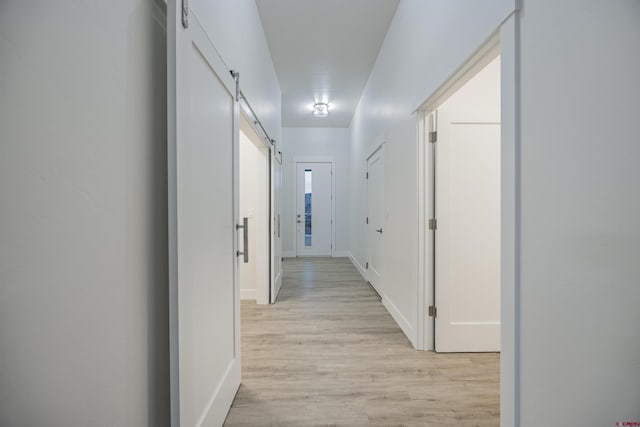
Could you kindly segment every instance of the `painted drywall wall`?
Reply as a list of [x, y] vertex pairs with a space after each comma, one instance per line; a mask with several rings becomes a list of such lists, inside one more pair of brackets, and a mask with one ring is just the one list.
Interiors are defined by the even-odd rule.
[[640, 422], [640, 266], [640, 190], [639, 146], [640, 122], [640, 54], [640, 2], [633, 0], [603, 2], [595, 0], [524, 0], [521, 21], [521, 222], [521, 426], [570, 425], [614, 426], [618, 422]]
[[57, 426], [108, 425], [166, 426], [169, 419], [166, 132], [166, 41], [164, 13], [151, 1], [136, 0], [109, 2], [1, 2], [0, 11], [0, 206], [0, 426], [43, 425]]
[[281, 91], [256, 4], [253, 0], [236, 0], [232, 2], [225, 0], [191, 0], [190, 7], [198, 13], [196, 17], [201, 23], [228, 68], [240, 73], [240, 86], [271, 137], [279, 144], [281, 140]]
[[283, 239], [283, 256], [295, 256], [295, 205], [295, 196], [294, 192], [295, 178], [294, 171], [296, 159], [308, 160], [313, 158], [330, 159], [335, 161], [334, 177], [336, 194], [334, 194], [335, 208], [335, 256], [348, 256], [349, 250], [349, 184], [350, 180], [349, 161], [349, 130], [345, 128], [283, 128], [283, 180], [282, 221], [281, 228]]
[[[166, 94], [166, 20], [151, 1], [117, 1], [106, 4], [67, 2], [1, 2], [0, 7], [0, 147], [0, 202], [4, 209], [0, 219], [0, 345], [0, 425], [49, 425], [53, 426], [96, 425], [168, 426], [169, 412], [167, 233]], [[280, 90], [254, 2], [208, 2], [210, 16], [198, 16], [227, 63], [241, 70], [244, 90], [274, 138], [280, 139]]]
[[399, 5], [351, 124], [350, 171], [352, 175], [350, 193], [350, 249], [355, 263], [362, 267], [366, 260], [365, 220], [366, 215], [365, 180], [366, 157], [379, 143], [386, 142], [386, 171], [385, 194], [387, 221], [385, 225], [385, 269], [383, 302], [415, 346], [417, 339], [417, 258], [418, 236], [417, 211], [417, 139], [415, 109], [430, 96], [499, 25], [514, 8], [514, 1], [477, 2], [470, 0], [452, 2], [413, 0], [403, 0]]

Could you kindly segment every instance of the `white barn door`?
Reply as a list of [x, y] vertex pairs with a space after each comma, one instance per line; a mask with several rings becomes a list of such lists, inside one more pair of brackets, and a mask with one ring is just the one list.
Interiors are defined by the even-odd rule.
[[168, 71], [169, 97], [168, 101], [169, 123], [168, 158], [169, 186], [171, 407], [172, 426], [222, 426], [240, 382], [239, 309], [239, 292], [236, 254], [238, 238], [235, 226], [238, 209], [238, 152], [239, 112], [235, 97], [235, 83], [195, 16], [197, 11], [189, 10], [188, 29], [183, 27], [181, 2], [173, 0], [168, 3]]

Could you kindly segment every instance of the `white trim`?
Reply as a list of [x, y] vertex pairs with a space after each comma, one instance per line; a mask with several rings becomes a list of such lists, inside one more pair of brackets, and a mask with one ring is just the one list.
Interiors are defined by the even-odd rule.
[[520, 426], [520, 303], [520, 165], [520, 68], [519, 12], [515, 12], [501, 25], [501, 197], [501, 320], [500, 397], [501, 407], [500, 414], [501, 420], [500, 424], [504, 426]]
[[296, 256], [296, 252], [294, 251], [282, 251], [281, 255], [282, 255], [283, 258], [295, 258]]
[[[267, 141], [266, 137], [262, 138], [259, 135], [264, 133], [257, 126], [254, 121], [249, 118], [249, 112], [245, 111], [241, 104], [239, 109], [241, 114], [240, 126], [240, 130], [244, 132], [245, 134], [253, 132], [256, 138], [259, 142], [260, 146], [263, 146], [269, 150], [269, 154], [273, 156], [273, 150], [274, 146], [269, 142]], [[258, 145], [257, 141], [253, 140], [251, 141], [255, 144]]]
[[292, 221], [294, 241], [294, 253], [293, 257], [301, 256], [297, 254], [297, 247], [298, 243], [296, 222], [297, 208], [297, 178], [297, 163], [331, 163], [331, 200], [332, 204], [331, 211], [331, 254], [326, 256], [334, 257], [335, 247], [335, 232], [336, 228], [335, 209], [336, 204], [335, 177], [335, 158], [330, 156], [295, 156], [293, 159], [293, 174], [294, 178], [293, 195], [293, 210]]
[[350, 252], [349, 257], [352, 263], [356, 268], [362, 276], [363, 280], [367, 281], [367, 276], [365, 268], [358, 262], [354, 256]]
[[[233, 384], [240, 383], [240, 374], [241, 370], [240, 366], [239, 357], [231, 360], [223, 376], [216, 389], [207, 402], [205, 409], [201, 414], [195, 425], [200, 427], [205, 423], [213, 425], [218, 425], [224, 423], [225, 418], [234, 400], [237, 389]], [[225, 414], [221, 417], [219, 414]]]
[[256, 297], [257, 293], [256, 289], [240, 289], [240, 299], [243, 300], [256, 300]]
[[417, 187], [418, 215], [418, 289], [417, 293], [418, 297], [417, 318], [416, 326], [417, 332], [417, 344], [416, 348], [419, 350], [431, 350], [427, 340], [429, 335], [425, 329], [429, 327], [427, 320], [426, 306], [428, 305], [428, 300], [425, 294], [426, 290], [426, 276], [427, 268], [423, 262], [426, 258], [427, 250], [427, 231], [425, 226], [428, 215], [425, 197], [426, 189], [425, 183], [426, 163], [426, 150], [427, 144], [425, 126], [425, 117], [424, 113], [418, 112], [416, 115], [416, 122], [418, 139], [416, 155], [418, 183]]
[[409, 322], [386, 295], [382, 295], [382, 302], [384, 306], [404, 333], [414, 347], [416, 349], [416, 332]]
[[481, 46], [470, 55], [463, 62], [428, 98], [416, 111], [430, 112], [433, 111], [452, 95], [465, 85], [470, 79], [500, 54], [500, 28], [498, 27], [481, 45]]
[[275, 303], [282, 286], [282, 269], [277, 276], [274, 282], [275, 286], [274, 290], [275, 294], [272, 302]]
[[350, 252], [348, 251], [336, 251], [334, 250], [332, 254], [332, 257], [337, 258], [347, 258], [350, 256]]

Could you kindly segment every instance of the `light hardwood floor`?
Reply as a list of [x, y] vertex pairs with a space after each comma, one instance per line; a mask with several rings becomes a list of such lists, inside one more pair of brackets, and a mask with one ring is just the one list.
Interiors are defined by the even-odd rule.
[[312, 426], [329, 425], [352, 426], [499, 426], [499, 354], [437, 354], [415, 350], [379, 301], [376, 295], [348, 259], [286, 259], [283, 266], [284, 280], [277, 304], [269, 306], [259, 306], [249, 301], [242, 301], [242, 384], [227, 418], [225, 426]]

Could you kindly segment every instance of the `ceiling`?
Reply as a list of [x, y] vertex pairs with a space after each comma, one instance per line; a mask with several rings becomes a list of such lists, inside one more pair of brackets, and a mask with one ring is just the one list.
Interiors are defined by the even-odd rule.
[[[348, 127], [383, 41], [399, 0], [255, 0], [258, 8], [282, 92], [282, 127]], [[312, 111], [314, 102], [329, 102], [330, 109], [328, 117], [314, 117]]]

